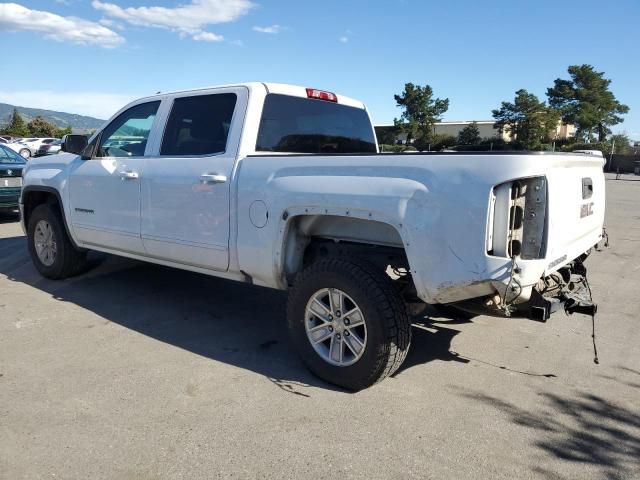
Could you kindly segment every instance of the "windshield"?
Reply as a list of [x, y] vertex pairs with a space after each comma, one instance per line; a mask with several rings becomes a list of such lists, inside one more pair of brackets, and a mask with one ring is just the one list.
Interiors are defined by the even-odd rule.
[[5, 145], [0, 145], [0, 163], [24, 164], [27, 162], [18, 154], [9, 148], [4, 146]]
[[295, 153], [376, 153], [376, 145], [372, 126], [366, 110], [326, 101], [275, 94], [268, 94], [265, 100], [256, 147], [256, 151]]

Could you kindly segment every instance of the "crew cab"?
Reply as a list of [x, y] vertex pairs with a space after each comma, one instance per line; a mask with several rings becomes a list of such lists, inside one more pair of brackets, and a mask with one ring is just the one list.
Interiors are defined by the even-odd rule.
[[86, 250], [95, 250], [290, 292], [287, 313], [292, 342], [306, 365], [324, 380], [354, 390], [365, 388], [398, 370], [407, 353], [411, 339], [410, 311], [417, 305], [428, 304], [478, 313], [546, 320], [553, 309], [575, 296], [576, 277], [585, 276], [581, 260], [603, 237], [605, 194], [602, 158], [582, 154], [500, 153], [449, 153], [379, 154], [374, 131], [366, 107], [357, 100], [318, 89], [268, 83], [249, 83], [159, 94], [134, 101], [119, 111], [90, 138], [70, 135], [63, 140], [63, 154], [34, 159], [26, 166], [20, 206], [30, 254], [37, 269], [47, 278], [62, 279], [84, 270]]

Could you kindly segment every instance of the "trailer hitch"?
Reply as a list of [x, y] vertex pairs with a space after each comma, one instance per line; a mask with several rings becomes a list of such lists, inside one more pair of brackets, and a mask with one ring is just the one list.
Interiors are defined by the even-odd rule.
[[[591, 317], [592, 325], [592, 339], [594, 354], [594, 363], [599, 365], [599, 360], [597, 351], [595, 331], [595, 321], [597, 310], [597, 305], [593, 302], [591, 289], [587, 277], [587, 271], [582, 260], [579, 259], [571, 263], [569, 280], [568, 284], [569, 292], [563, 290], [561, 294], [564, 298], [565, 312], [570, 315], [574, 313], [580, 313]], [[608, 236], [605, 244], [608, 244]]]
[[594, 354], [594, 363], [599, 364], [595, 335], [595, 319], [598, 307], [593, 301], [591, 289], [587, 277], [587, 270], [583, 262], [586, 255], [575, 260], [559, 270], [541, 283], [545, 287], [534, 289], [528, 303], [529, 307], [528, 318], [538, 321], [545, 322], [554, 311], [564, 308], [565, 314], [570, 315], [576, 313], [583, 314], [591, 317], [592, 323], [592, 335]]
[[566, 313], [570, 315], [574, 313], [578, 313], [591, 316], [595, 315], [597, 312], [597, 304], [590, 303], [586, 304], [582, 302], [577, 302], [579, 303], [566, 304], [565, 309]]

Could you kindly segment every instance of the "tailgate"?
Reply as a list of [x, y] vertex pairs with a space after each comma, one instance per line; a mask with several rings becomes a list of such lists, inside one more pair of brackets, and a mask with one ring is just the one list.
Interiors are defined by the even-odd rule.
[[553, 271], [580, 255], [593, 246], [601, 239], [605, 210], [605, 181], [603, 171], [604, 159], [585, 155], [569, 155], [555, 161], [546, 175], [548, 183], [548, 202], [547, 271]]

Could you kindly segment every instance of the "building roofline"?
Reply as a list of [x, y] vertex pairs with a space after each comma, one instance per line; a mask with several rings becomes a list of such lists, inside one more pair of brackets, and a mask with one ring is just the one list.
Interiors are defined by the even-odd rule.
[[[470, 124], [474, 122], [480, 125], [488, 125], [488, 124], [492, 125], [496, 123], [494, 120], [471, 120], [469, 121], [450, 121], [436, 122], [433, 124], [437, 126], [442, 125], [466, 125]], [[375, 124], [376, 127], [391, 127], [396, 126], [393, 124]]]

